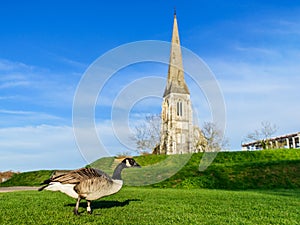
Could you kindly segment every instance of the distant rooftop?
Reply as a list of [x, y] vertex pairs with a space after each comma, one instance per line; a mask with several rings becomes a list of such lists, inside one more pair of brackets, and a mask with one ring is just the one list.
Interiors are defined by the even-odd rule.
[[[297, 133], [293, 133], [279, 136], [273, 137], [269, 139], [268, 140], [270, 148], [289, 148], [287, 149], [294, 148], [300, 148], [300, 132], [295, 132]], [[242, 150], [258, 150], [263, 149], [262, 142], [264, 140], [258, 140], [256, 141], [244, 143], [242, 145]]]

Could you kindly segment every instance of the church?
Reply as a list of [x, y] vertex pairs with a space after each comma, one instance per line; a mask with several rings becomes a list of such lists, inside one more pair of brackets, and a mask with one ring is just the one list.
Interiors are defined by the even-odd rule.
[[175, 11], [174, 17], [169, 65], [168, 70], [167, 82], [163, 96], [161, 116], [161, 131], [160, 144], [156, 150], [158, 154], [165, 154], [169, 155], [174, 154], [183, 154], [204, 151], [205, 139], [200, 129], [193, 124], [193, 114], [189, 88], [188, 87], [185, 81], [182, 57], [177, 20]]

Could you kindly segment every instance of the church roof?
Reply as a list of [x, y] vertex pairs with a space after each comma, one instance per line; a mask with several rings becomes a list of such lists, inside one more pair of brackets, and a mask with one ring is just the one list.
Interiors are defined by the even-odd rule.
[[184, 78], [184, 74], [182, 58], [178, 28], [177, 22], [176, 13], [174, 13], [174, 19], [172, 37], [171, 46], [170, 57], [168, 73], [168, 77], [167, 84], [163, 97], [167, 96], [168, 94], [173, 93], [190, 94], [189, 90], [185, 82]]

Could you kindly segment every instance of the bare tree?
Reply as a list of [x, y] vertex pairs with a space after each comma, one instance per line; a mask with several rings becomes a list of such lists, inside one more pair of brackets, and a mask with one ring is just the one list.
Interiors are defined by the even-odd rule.
[[160, 130], [161, 116], [156, 114], [154, 115], [149, 115], [145, 116], [145, 120], [140, 123], [136, 126], [134, 128], [134, 133], [131, 139], [135, 142], [137, 148], [138, 153], [142, 154], [148, 152], [152, 152], [152, 151], [155, 147], [159, 145], [160, 141]]
[[249, 133], [246, 137], [246, 141], [253, 141], [260, 142], [262, 148], [264, 149], [268, 149], [270, 146], [270, 138], [277, 132], [278, 128], [275, 124], [273, 124], [268, 121], [263, 121], [265, 122], [261, 122], [261, 128], [254, 131], [255, 132]]
[[222, 131], [218, 128], [216, 124], [212, 122], [204, 122], [202, 129], [202, 132], [207, 142], [206, 151], [219, 151], [228, 147], [229, 143], [227, 138], [223, 137], [223, 135]]
[[[134, 127], [134, 133], [131, 138], [135, 142], [137, 149], [137, 153], [142, 154], [152, 152], [155, 148], [159, 146], [160, 142], [160, 135], [161, 115], [147, 115], [144, 120], [140, 122], [137, 126]], [[194, 145], [196, 152], [213, 151], [219, 151], [224, 148], [228, 147], [228, 139], [224, 138], [222, 133], [215, 123], [209, 122], [204, 122], [203, 129], [197, 128], [199, 127], [194, 127]]]
[[203, 133], [199, 127], [198, 126], [194, 126], [193, 131], [194, 137], [193, 135], [194, 148], [194, 152], [205, 152], [207, 149], [207, 141]]

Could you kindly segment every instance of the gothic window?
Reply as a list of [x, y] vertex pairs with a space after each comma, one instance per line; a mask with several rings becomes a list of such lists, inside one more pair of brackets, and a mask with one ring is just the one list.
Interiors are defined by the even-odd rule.
[[180, 116], [180, 118], [183, 114], [183, 108], [182, 103], [183, 102], [179, 101], [177, 103], [177, 116]]
[[185, 139], [185, 134], [177, 134], [177, 143], [179, 144], [183, 144], [187, 141]]
[[179, 134], [177, 134], [177, 143], [181, 144], [179, 143], [181, 143], [181, 135]]
[[176, 142], [174, 140], [173, 144], [172, 149], [175, 154], [176, 151]]
[[163, 104], [162, 115], [162, 119], [163, 121], [167, 121], [168, 117], [168, 112], [169, 110], [168, 105], [168, 101], [165, 101]]

